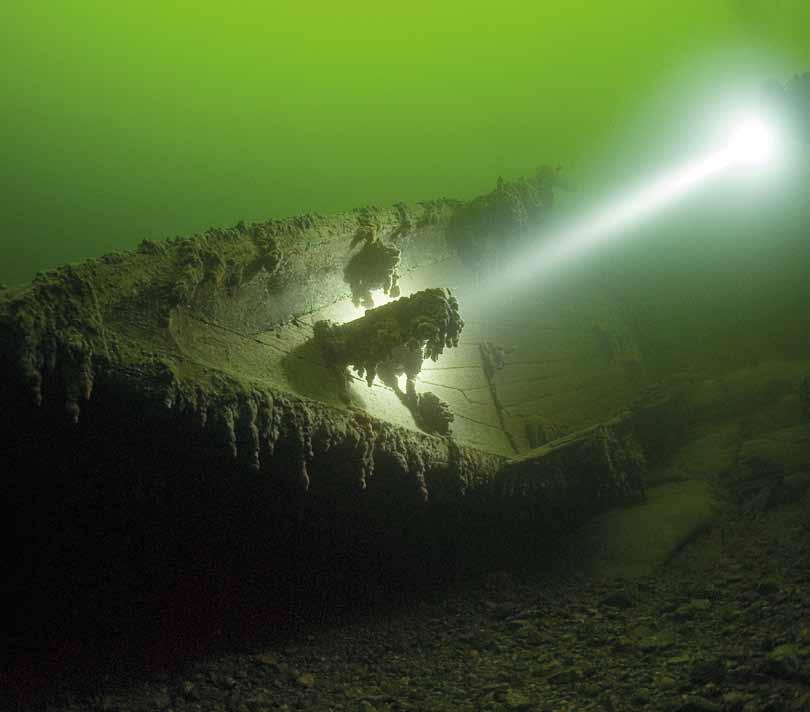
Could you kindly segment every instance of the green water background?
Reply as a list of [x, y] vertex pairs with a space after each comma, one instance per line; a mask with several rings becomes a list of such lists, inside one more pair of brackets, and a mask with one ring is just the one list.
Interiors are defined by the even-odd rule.
[[492, 188], [496, 177], [529, 174], [540, 163], [561, 163], [587, 195], [653, 164], [664, 145], [676, 153], [690, 129], [686, 106], [692, 96], [704, 98], [720, 87], [751, 86], [766, 77], [781, 79], [810, 67], [810, 4], [803, 0], [567, 0], [563, 2], [416, 0], [401, 3], [359, 2], [99, 2], [87, 0], [33, 0], [2, 3], [0, 14], [0, 283], [28, 281], [37, 270], [133, 246], [143, 238], [157, 239], [250, 220], [446, 196], [467, 198]]

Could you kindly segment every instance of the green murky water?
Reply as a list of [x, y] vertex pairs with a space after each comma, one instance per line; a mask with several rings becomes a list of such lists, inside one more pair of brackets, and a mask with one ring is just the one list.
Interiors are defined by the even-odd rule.
[[449, 195], [465, 199], [492, 187], [496, 177], [529, 174], [539, 163], [561, 163], [586, 190], [632, 176], [637, 166], [651, 166], [664, 145], [676, 154], [696, 112], [684, 108], [693, 97], [697, 105], [721, 86], [749, 88], [765, 78], [783, 79], [810, 66], [810, 6], [803, 0], [640, 0], [482, 3], [464, 1], [304, 3], [116, 2], [54, 0], [4, 3], [0, 11], [0, 218], [0, 283], [27, 281], [38, 269], [133, 246], [144, 237], [159, 238], [247, 220]]

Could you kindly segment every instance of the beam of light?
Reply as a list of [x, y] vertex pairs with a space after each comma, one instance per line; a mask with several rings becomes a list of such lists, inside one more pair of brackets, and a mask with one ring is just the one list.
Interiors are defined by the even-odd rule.
[[498, 275], [498, 286], [490, 285], [477, 291], [481, 298], [492, 298], [493, 292], [508, 289], [529, 279], [538, 280], [554, 274], [564, 263], [596, 248], [619, 234], [632, 228], [648, 217], [663, 210], [715, 179], [736, 169], [750, 169], [774, 162], [778, 152], [778, 139], [775, 129], [764, 119], [754, 116], [737, 122], [729, 133], [725, 144], [652, 180], [649, 184], [618, 199], [584, 220], [554, 234], [539, 237], [543, 244], [509, 261], [510, 265]]

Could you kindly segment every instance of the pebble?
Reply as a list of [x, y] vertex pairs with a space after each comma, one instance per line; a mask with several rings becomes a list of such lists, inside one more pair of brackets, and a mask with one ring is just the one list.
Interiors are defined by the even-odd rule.
[[633, 606], [634, 602], [631, 596], [626, 591], [617, 591], [603, 597], [600, 602], [605, 606], [622, 609], [627, 609]]
[[[753, 534], [777, 509], [746, 525], [753, 532], [726, 542], [729, 558], [706, 570], [693, 571], [682, 562], [636, 583], [582, 582], [531, 585], [515, 582], [497, 572], [478, 590], [466, 590], [434, 605], [424, 600], [404, 611], [330, 630], [322, 627], [314, 638], [306, 630], [293, 641], [250, 655], [215, 655], [182, 676], [156, 675], [144, 689], [101, 690], [83, 707], [66, 701], [52, 712], [99, 712], [156, 710], [182, 712], [246, 712], [292, 710], [367, 712], [468, 709], [566, 712], [572, 710], [699, 712], [810, 712], [810, 625], [804, 624], [810, 564], [795, 552], [810, 552], [809, 533], [756, 538]], [[690, 546], [696, 558], [703, 541]]]
[[693, 609], [699, 611], [703, 611], [707, 610], [711, 607], [711, 603], [710, 599], [706, 598], [698, 598], [690, 600], [690, 604]]
[[512, 710], [528, 710], [533, 706], [529, 698], [524, 694], [511, 688], [506, 691], [504, 702], [507, 709]]
[[789, 678], [797, 674], [799, 670], [799, 665], [798, 650], [796, 646], [789, 644], [782, 644], [773, 649], [768, 655], [765, 666], [766, 671], [778, 677]]

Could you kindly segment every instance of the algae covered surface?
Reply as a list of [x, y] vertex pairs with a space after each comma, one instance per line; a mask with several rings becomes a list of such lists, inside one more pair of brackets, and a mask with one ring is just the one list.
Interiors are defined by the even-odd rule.
[[[218, 301], [236, 297], [243, 285], [259, 276], [266, 295], [283, 290], [295, 273], [307, 267], [308, 248], [300, 242], [321, 234], [328, 241], [345, 218], [319, 219], [305, 216], [296, 219], [211, 231], [203, 235], [162, 244], [145, 242], [132, 254], [112, 254], [76, 267], [68, 266], [38, 277], [30, 286], [3, 294], [1, 335], [6, 374], [4, 397], [25, 411], [25, 404], [66, 410], [65, 427], [78, 424], [83, 404], [93, 398], [112, 407], [128, 401], [135, 417], [170, 421], [173, 427], [204, 431], [212, 444], [230, 453], [235, 462], [260, 471], [263, 461], [272, 457], [279, 439], [283, 444], [282, 456], [304, 492], [310, 486], [307, 465], [321, 445], [328, 450], [348, 438], [354, 445], [347, 457], [358, 459], [354, 485], [363, 489], [372, 470], [377, 428], [375, 420], [358, 411], [341, 412], [303, 399], [218, 362], [208, 366], [188, 357], [178, 340], [178, 309], [215, 309]], [[394, 447], [394, 461], [414, 476], [417, 490], [426, 498], [425, 470], [436, 453], [446, 465], [453, 457], [446, 442], [421, 442], [412, 434], [396, 434], [397, 427], [378, 423], [388, 434], [376, 443], [378, 451], [386, 439]], [[457, 340], [458, 323], [446, 323], [441, 334], [423, 333], [429, 357]], [[269, 320], [278, 324], [296, 315], [285, 312], [283, 304], [270, 307]]]

